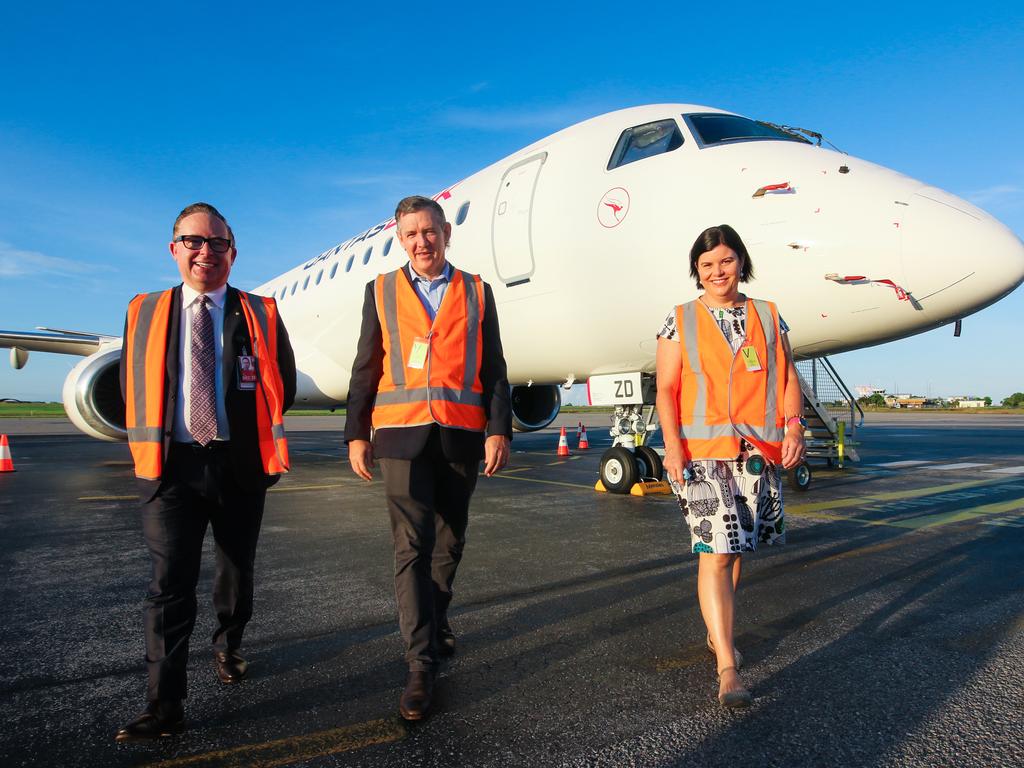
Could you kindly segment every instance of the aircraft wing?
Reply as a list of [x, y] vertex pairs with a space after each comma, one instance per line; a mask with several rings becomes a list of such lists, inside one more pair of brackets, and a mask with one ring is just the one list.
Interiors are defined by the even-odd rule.
[[21, 368], [27, 360], [28, 352], [33, 351], [84, 356], [92, 355], [102, 347], [120, 342], [120, 337], [107, 335], [54, 329], [41, 329], [37, 331], [0, 331], [0, 348], [12, 348], [11, 361], [15, 368]]

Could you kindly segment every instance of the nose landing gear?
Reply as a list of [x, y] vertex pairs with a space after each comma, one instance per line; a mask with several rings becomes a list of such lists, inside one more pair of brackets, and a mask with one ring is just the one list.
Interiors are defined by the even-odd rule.
[[611, 419], [613, 423], [610, 432], [614, 442], [613, 447], [605, 451], [601, 458], [600, 469], [600, 483], [608, 492], [624, 494], [631, 493], [635, 484], [661, 481], [665, 475], [661, 456], [652, 448], [644, 443], [645, 439], [658, 428], [653, 423], [655, 414], [653, 406], [648, 406], [650, 410], [645, 418], [643, 405], [617, 405]]

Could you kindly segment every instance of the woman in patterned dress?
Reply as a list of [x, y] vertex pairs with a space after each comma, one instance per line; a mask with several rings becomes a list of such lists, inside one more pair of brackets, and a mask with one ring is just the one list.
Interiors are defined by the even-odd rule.
[[[669, 316], [657, 340], [657, 407], [665, 442], [664, 467], [691, 533], [692, 551], [698, 554], [698, 594], [701, 612], [708, 631], [707, 646], [716, 658], [720, 704], [731, 707], [750, 705], [751, 695], [738, 676], [743, 659], [733, 644], [735, 594], [741, 575], [741, 553], [754, 551], [758, 544], [784, 544], [785, 534], [779, 463], [786, 469], [798, 464], [804, 455], [802, 396], [786, 333], [787, 328], [772, 303], [749, 299], [739, 292], [739, 285], [753, 278], [753, 265], [739, 235], [726, 224], [703, 231], [690, 250], [690, 274], [703, 292], [696, 301], [677, 307]], [[737, 405], [732, 396], [763, 390], [762, 430], [737, 421], [737, 411], [750, 412], [751, 397]], [[728, 416], [725, 424], [703, 425], [698, 420], [712, 421], [706, 398], [726, 400]], [[724, 375], [707, 361], [714, 357], [732, 362]], [[710, 325], [696, 313], [708, 313], [721, 332], [721, 341]], [[681, 397], [691, 406], [689, 419], [681, 419]], [[707, 381], [702, 395], [695, 395], [696, 382]], [[727, 346], [708, 350], [720, 341]]]

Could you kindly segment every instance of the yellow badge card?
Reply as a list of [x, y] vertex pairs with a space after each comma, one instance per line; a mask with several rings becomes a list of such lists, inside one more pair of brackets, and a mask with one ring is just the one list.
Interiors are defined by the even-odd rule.
[[757, 353], [757, 350], [751, 346], [745, 346], [747, 347], [742, 347], [740, 351], [745, 365], [748, 372], [756, 372], [762, 370]]
[[425, 364], [429, 347], [429, 340], [420, 336], [414, 339], [409, 356], [407, 367], [413, 369], [422, 369]]

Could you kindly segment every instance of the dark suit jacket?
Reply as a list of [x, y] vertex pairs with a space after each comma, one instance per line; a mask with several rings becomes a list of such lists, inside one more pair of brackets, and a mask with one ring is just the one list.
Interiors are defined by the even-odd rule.
[[[384, 352], [381, 327], [376, 308], [374, 284], [371, 280], [365, 290], [361, 330], [349, 388], [345, 432], [346, 442], [358, 439], [371, 440], [371, 413], [378, 386], [383, 373]], [[483, 351], [480, 374], [488, 423], [485, 436], [500, 435], [512, 436], [510, 399], [510, 390], [500, 337], [497, 314], [491, 287], [484, 283], [485, 306], [482, 324]], [[422, 452], [433, 425], [423, 425], [414, 427], [392, 427], [375, 431], [373, 437], [375, 458], [412, 459]], [[451, 462], [479, 461], [484, 455], [484, 433], [441, 427], [441, 441], [445, 456]], [[403, 266], [399, 272], [408, 281], [407, 267]]]
[[[243, 314], [237, 289], [228, 286], [225, 296], [223, 331], [222, 374], [226, 412], [230, 434], [229, 452], [234, 475], [239, 484], [251, 488], [268, 487], [276, 482], [279, 477], [265, 475], [258, 443], [254, 390], [238, 390], [236, 367], [243, 347], [252, 355], [253, 346]], [[178, 369], [180, 353], [181, 284], [174, 289], [171, 305], [166, 362], [164, 425], [164, 458], [165, 467], [172, 436], [176, 400], [178, 396]], [[293, 353], [285, 326], [278, 315], [278, 365], [284, 387], [284, 411], [293, 405], [296, 389], [296, 373]], [[126, 392], [126, 351], [122, 346], [120, 371], [122, 395]], [[139, 480], [144, 495], [156, 493], [160, 481]]]

